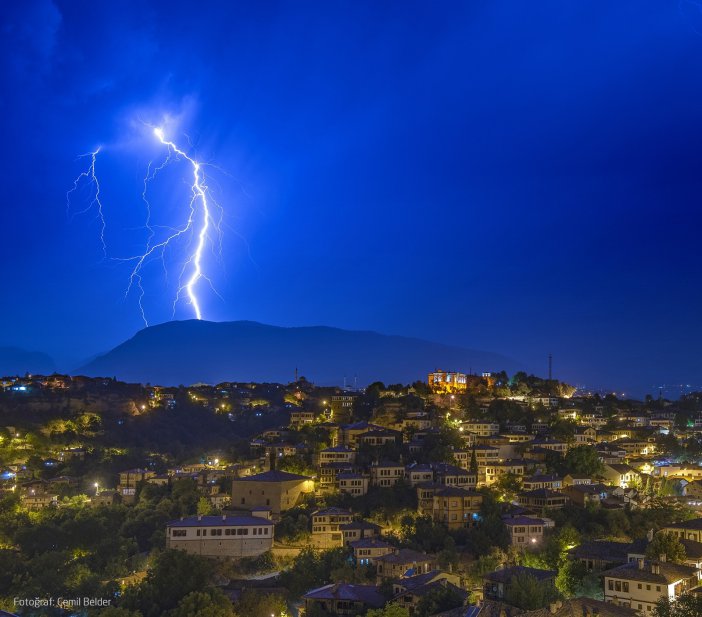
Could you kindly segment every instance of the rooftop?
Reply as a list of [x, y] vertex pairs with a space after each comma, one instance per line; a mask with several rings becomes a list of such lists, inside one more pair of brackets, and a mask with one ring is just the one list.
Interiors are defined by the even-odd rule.
[[297, 480], [298, 481], [310, 480], [311, 478], [308, 476], [277, 470], [272, 470], [265, 472], [250, 476], [239, 478], [235, 478], [234, 481], [241, 482], [281, 482]]
[[407, 565], [417, 562], [421, 562], [421, 563], [433, 561], [433, 557], [423, 553], [409, 549], [401, 549], [395, 553], [386, 555], [378, 558], [376, 561], [382, 561], [388, 563]]
[[372, 607], [379, 608], [385, 605], [386, 599], [380, 592], [377, 587], [370, 585], [358, 585], [352, 584], [339, 583], [335, 584], [329, 584], [319, 588], [311, 590], [302, 597], [306, 599], [331, 600], [342, 600], [361, 603]]
[[393, 545], [385, 541], [381, 540], [377, 538], [363, 538], [358, 540], [349, 542], [349, 544], [353, 549], [360, 548], [393, 548]]
[[697, 518], [668, 525], [663, 529], [679, 529], [698, 530], [702, 530], [702, 518]]
[[[637, 562], [628, 563], [611, 569], [604, 572], [602, 576], [622, 579], [666, 584], [671, 584], [683, 579], [692, 578], [699, 569], [684, 565], [667, 562], [652, 562], [645, 560], [641, 569]], [[652, 566], [658, 566], [659, 572], [654, 574]]]
[[514, 526], [539, 525], [543, 525], [544, 523], [543, 519], [537, 518], [532, 518], [524, 516], [514, 516], [516, 517], [508, 518], [504, 519], [504, 524], [510, 526]]
[[582, 597], [558, 602], [551, 606], [523, 613], [521, 617], [591, 617], [596, 614], [599, 617], [634, 617], [638, 614], [636, 610], [632, 608], [619, 606], [615, 604], [589, 598]]
[[191, 516], [169, 521], [166, 527], [204, 527], [227, 526], [244, 526], [259, 525], [274, 526], [273, 522], [262, 517], [244, 516]]

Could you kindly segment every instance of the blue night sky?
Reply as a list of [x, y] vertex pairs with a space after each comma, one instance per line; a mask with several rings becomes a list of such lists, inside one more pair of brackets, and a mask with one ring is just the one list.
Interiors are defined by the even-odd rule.
[[[159, 125], [197, 160], [219, 165], [208, 169], [212, 191], [224, 208], [222, 254], [207, 250], [203, 261], [220, 298], [203, 281], [199, 287], [205, 319], [248, 319], [279, 325], [328, 325], [414, 336], [508, 354], [542, 375], [551, 351], [557, 378], [643, 394], [659, 383], [702, 383], [700, 204], [702, 200], [702, 8], [694, 2], [661, 1], [285, 2], [90, 2], [30, 0], [1, 3], [0, 12], [3, 239], [0, 248], [4, 276], [0, 343], [45, 351], [68, 365], [118, 344], [143, 326], [134, 292], [125, 298], [131, 263], [116, 259], [135, 255], [145, 243], [143, 179], [149, 160], [162, 160], [165, 152], [147, 125]], [[151, 186], [152, 220], [162, 234], [187, 212], [189, 170], [180, 162], [168, 167]], [[170, 319], [173, 287], [188, 247], [167, 254], [168, 279], [157, 261], [144, 269], [144, 304], [152, 324]], [[103, 260], [95, 209], [77, 214], [91, 202], [88, 191], [76, 191], [67, 216], [66, 191], [88, 162], [76, 157], [101, 145], [97, 166], [105, 212], [108, 258]], [[187, 301], [179, 303], [176, 318], [192, 317]]]

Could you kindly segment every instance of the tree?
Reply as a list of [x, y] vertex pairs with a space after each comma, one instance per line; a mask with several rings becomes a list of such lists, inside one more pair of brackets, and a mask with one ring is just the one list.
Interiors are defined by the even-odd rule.
[[[221, 590], [214, 588], [206, 591], [193, 591], [183, 598], [178, 604], [177, 608], [167, 613], [168, 617], [236, 617], [231, 603]], [[243, 613], [253, 615], [253, 613]]]
[[670, 602], [668, 598], [662, 597], [657, 603], [653, 612], [653, 617], [699, 617], [702, 613], [702, 596], [689, 594], [681, 595], [675, 602]]
[[583, 595], [582, 590], [583, 583], [588, 574], [587, 568], [582, 560], [573, 560], [565, 558], [559, 568], [556, 580], [556, 589], [565, 596], [569, 598], [580, 595]]
[[301, 541], [309, 535], [309, 519], [305, 514], [301, 513], [297, 514], [293, 511], [288, 511], [275, 526], [275, 535], [276, 541], [287, 541], [292, 543]]
[[241, 597], [235, 607], [237, 614], [243, 617], [269, 617], [272, 615], [279, 617], [286, 614], [286, 604], [285, 600], [281, 595], [268, 593], [264, 590], [256, 590], [250, 589], [244, 591]]
[[586, 445], [582, 445], [570, 449], [565, 456], [563, 464], [564, 468], [567, 472], [590, 477], [596, 476], [602, 472], [603, 466], [597, 451], [593, 446]]
[[124, 608], [141, 611], [145, 617], [159, 617], [165, 613], [178, 607], [179, 603], [191, 592], [200, 591], [208, 587], [212, 568], [211, 563], [204, 558], [175, 550], [169, 550], [157, 555], [153, 566], [144, 581], [133, 587], [126, 588], [122, 604]]
[[503, 519], [502, 520], [500, 505], [495, 499], [492, 490], [482, 490], [483, 498], [479, 515], [480, 524], [476, 527], [469, 528], [466, 535], [466, 542], [474, 555], [486, 554], [494, 547], [506, 549], [510, 542], [510, 537]]
[[534, 610], [545, 607], [552, 601], [556, 599], [558, 595], [555, 589], [550, 585], [539, 582], [535, 577], [525, 572], [522, 572], [513, 577], [508, 584], [505, 591], [505, 601], [509, 604], [525, 610]]
[[488, 553], [482, 554], [473, 563], [469, 572], [469, 576], [474, 585], [481, 583], [485, 574], [492, 572], [498, 569], [501, 565], [505, 563], [507, 559], [506, 553], [499, 548], [493, 547]]
[[197, 507], [197, 515], [209, 515], [213, 513], [213, 509], [212, 506], [207, 498], [203, 496], [198, 500]]
[[574, 421], [570, 420], [558, 419], [552, 425], [550, 431], [551, 435], [555, 438], [563, 441], [570, 442], [574, 437], [577, 425]]
[[409, 617], [409, 612], [408, 608], [397, 605], [398, 604], [388, 603], [385, 607], [378, 609], [371, 609], [366, 613], [366, 617]]
[[464, 597], [460, 590], [453, 585], [448, 584], [447, 586], [433, 589], [423, 596], [417, 606], [413, 614], [416, 617], [424, 617], [462, 606], [464, 601]]
[[100, 611], [100, 617], [142, 617], [142, 613], [139, 611], [132, 611], [124, 608], [112, 607], [108, 607]]
[[665, 555], [667, 560], [676, 563], [683, 563], [686, 558], [686, 552], [685, 548], [679, 540], [674, 534], [666, 532], [658, 532], [646, 548], [646, 558], [653, 560], [659, 559], [661, 555]]
[[494, 488], [496, 490], [500, 493], [505, 500], [511, 501], [514, 497], [516, 493], [522, 490], [522, 480], [520, 476], [509, 471], [508, 473], [500, 475], [495, 483]]
[[478, 474], [478, 465], [475, 445], [472, 450], [469, 468], [469, 471], [474, 474]]
[[450, 536], [447, 536], [444, 541], [444, 548], [438, 553], [437, 557], [439, 565], [443, 570], [451, 570], [458, 565], [458, 552], [457, 552], [454, 539]]
[[295, 559], [291, 567], [283, 572], [280, 577], [281, 585], [289, 590], [291, 597], [298, 597], [313, 588], [332, 582], [332, 572], [341, 568], [347, 563], [350, 557], [350, 551], [345, 548], [337, 548], [324, 551], [317, 551], [309, 547], [302, 550]]

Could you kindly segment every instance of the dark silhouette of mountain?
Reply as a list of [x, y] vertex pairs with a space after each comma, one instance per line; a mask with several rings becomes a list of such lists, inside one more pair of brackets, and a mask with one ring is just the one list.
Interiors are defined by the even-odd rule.
[[285, 328], [248, 321], [216, 322], [190, 320], [169, 322], [142, 330], [121, 345], [87, 363], [77, 372], [90, 376], [116, 377], [121, 380], [164, 385], [188, 385], [201, 382], [214, 384], [226, 381], [287, 383], [293, 381], [297, 367], [300, 375], [319, 385], [340, 385], [345, 377], [351, 385], [356, 375], [360, 386], [377, 380], [389, 383], [408, 383], [425, 378], [428, 372], [437, 368], [462, 371], [515, 370], [519, 368], [516, 362], [498, 354], [455, 347], [413, 338], [385, 335], [368, 331], [353, 331], [321, 326]]
[[55, 370], [55, 364], [53, 359], [45, 353], [37, 352], [33, 352], [13, 347], [0, 347], [0, 375], [5, 376], [19, 375], [22, 376], [26, 373], [47, 374], [52, 374]]

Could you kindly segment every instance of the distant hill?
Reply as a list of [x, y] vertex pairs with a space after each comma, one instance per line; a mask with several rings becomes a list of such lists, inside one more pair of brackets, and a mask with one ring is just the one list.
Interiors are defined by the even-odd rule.
[[26, 373], [47, 374], [52, 374], [55, 370], [55, 364], [53, 359], [46, 354], [39, 352], [33, 352], [13, 347], [0, 347], [0, 375], [5, 376], [18, 375], [22, 376]]
[[353, 331], [327, 327], [302, 327], [288, 328], [266, 325], [251, 321], [217, 322], [190, 320], [169, 322], [142, 330], [133, 337], [107, 353], [92, 360], [76, 372], [90, 376], [114, 376], [121, 380], [164, 385], [188, 385], [199, 382], [216, 384], [225, 381], [243, 381], [287, 383], [293, 381], [296, 367], [300, 375], [319, 385], [340, 385], [346, 375], [349, 384], [357, 376], [359, 386], [378, 380], [388, 383], [409, 383], [418, 379], [425, 379], [428, 372], [437, 368], [448, 370], [519, 370], [516, 362], [498, 354], [455, 347], [413, 338], [390, 336], [368, 331]]

